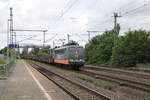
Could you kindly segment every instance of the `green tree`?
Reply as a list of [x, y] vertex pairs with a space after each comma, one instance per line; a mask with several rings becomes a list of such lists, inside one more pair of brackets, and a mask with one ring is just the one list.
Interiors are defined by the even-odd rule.
[[114, 34], [115, 34], [114, 30], [110, 30], [112, 31], [106, 31], [104, 34], [96, 36], [90, 40], [90, 42], [85, 45], [85, 59], [88, 63], [93, 64], [108, 64], [109, 61], [112, 54], [112, 48], [114, 44]]
[[35, 56], [39, 53], [40, 49], [38, 48], [33, 48], [29, 53], [30, 55], [34, 55]]
[[50, 49], [44, 49], [46, 48], [42, 49], [38, 48], [33, 48], [29, 53], [29, 55], [36, 56], [50, 56]]
[[110, 63], [115, 66], [123, 66], [125, 67], [134, 66], [138, 63], [145, 63], [150, 62], [150, 34], [149, 30], [148, 32], [144, 30], [137, 30], [133, 31], [129, 31], [125, 33], [127, 34], [124, 36], [119, 37], [119, 38], [116, 42], [116, 44], [114, 48], [113, 47], [112, 55]]
[[37, 56], [48, 56], [48, 53], [43, 51], [44, 50], [39, 50], [39, 53], [38, 51]]
[[0, 53], [6, 55], [7, 53], [7, 47], [4, 47], [4, 48], [0, 50]]
[[68, 46], [67, 45], [69, 46], [70, 45], [80, 45], [75, 41], [71, 40], [72, 41], [68, 41], [70, 42], [64, 45]]

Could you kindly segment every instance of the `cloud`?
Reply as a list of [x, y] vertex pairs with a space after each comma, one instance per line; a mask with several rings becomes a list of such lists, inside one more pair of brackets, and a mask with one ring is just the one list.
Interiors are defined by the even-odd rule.
[[[1, 27], [0, 28], [0, 34], [4, 36], [0, 40], [2, 44], [0, 44], [0, 48], [4, 47], [4, 45], [6, 45], [7, 38], [6, 34], [7, 30], [7, 21], [9, 17], [9, 7], [13, 7], [14, 28], [17, 29], [47, 29], [49, 30], [47, 35], [46, 36], [46, 40], [51, 39], [53, 36], [54, 38], [46, 44], [52, 44], [52, 41], [56, 39], [59, 40], [57, 39], [65, 38], [67, 43], [67, 34], [69, 34], [72, 36], [70, 38], [77, 41], [82, 45], [86, 45], [84, 44], [87, 43], [88, 37], [87, 35], [83, 35], [83, 34], [87, 34], [86, 30], [108, 30], [113, 28], [113, 17], [112, 17], [114, 12], [119, 12], [124, 13], [142, 5], [144, 3], [148, 3], [148, 0], [111, 0], [98, 0], [8, 0], [10, 1], [1, 2], [0, 0], [0, 17], [1, 15], [0, 23]], [[143, 7], [142, 9], [138, 9], [136, 12], [128, 14], [118, 19], [118, 22], [121, 23], [121, 28], [125, 30], [126, 30], [136, 24], [138, 25], [149, 21], [149, 18], [146, 18], [150, 13], [147, 9], [149, 9], [149, 7]], [[32, 34], [38, 36], [32, 39], [36, 39], [34, 40], [30, 40], [22, 42], [20, 43], [29, 43], [42, 44], [43, 34], [44, 33], [38, 32], [17, 32], [18, 35], [30, 35]], [[24, 39], [28, 37], [21, 37], [21, 36], [16, 39], [19, 41]], [[148, 29], [148, 25], [147, 24], [145, 25], [141, 25], [147, 29]], [[34, 41], [36, 40], [42, 40], [40, 41]], [[139, 22], [136, 21], [138, 18]], [[144, 18], [146, 19], [141, 19]], [[95, 36], [94, 34], [92, 35]]]

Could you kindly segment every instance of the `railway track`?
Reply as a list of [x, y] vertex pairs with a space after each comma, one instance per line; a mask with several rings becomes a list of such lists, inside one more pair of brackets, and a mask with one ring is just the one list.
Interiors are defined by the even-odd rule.
[[55, 71], [49, 70], [43, 67], [42, 66], [32, 62], [29, 62], [30, 65], [41, 73], [45, 76], [52, 81], [66, 92], [76, 100], [111, 100], [113, 99], [109, 97], [88, 87], [82, 84], [76, 80], [61, 73], [59, 73]]
[[130, 76], [125, 75], [127, 76], [125, 76], [121, 74], [119, 74], [120, 72], [119, 73], [115, 73], [115, 71], [112, 73], [104, 71], [104, 73], [101, 69], [101, 71], [96, 68], [97, 69], [93, 69], [87, 68], [88, 69], [84, 68], [83, 68], [80, 73], [88, 75], [94, 77], [98, 79], [100, 79], [108, 81], [114, 82], [121, 85], [127, 86], [132, 88], [139, 89], [145, 91], [150, 92], [150, 86], [149, 81], [142, 81], [142, 79], [134, 78]]
[[150, 80], [150, 74], [146, 74], [138, 73], [126, 70], [121, 70], [113, 68], [109, 68], [99, 67], [89, 65], [85, 65], [84, 67], [85, 69], [89, 69], [94, 70], [107, 72], [111, 73], [120, 74], [127, 75], [133, 77], [145, 79]]

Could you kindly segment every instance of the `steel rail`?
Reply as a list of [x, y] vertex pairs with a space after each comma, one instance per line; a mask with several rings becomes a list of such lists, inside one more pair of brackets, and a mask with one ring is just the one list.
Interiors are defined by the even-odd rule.
[[149, 75], [147, 74], [143, 74], [139, 73], [131, 72], [127, 70], [125, 70], [125, 71], [113, 68], [108, 68], [100, 67], [89, 65], [84, 65], [83, 69], [86, 68], [84, 69], [89, 69], [99, 71], [104, 71], [113, 73], [118, 74], [122, 74], [130, 76], [139, 78], [150, 79], [150, 73]]
[[[95, 95], [100, 96], [103, 100], [112, 100], [111, 98], [103, 94], [99, 93], [99, 92], [97, 92], [97, 91], [93, 90], [86, 86], [84, 86], [83, 84], [80, 83], [78, 83], [66, 77], [66, 76], [64, 76], [51, 70], [48, 70], [46, 68], [43, 68], [43, 67], [37, 64], [36, 64], [32, 62], [32, 63], [30, 62], [30, 64], [32, 64], [32, 66], [35, 65], [37, 67], [41, 69], [44, 69], [46, 72], [51, 73], [61, 78], [64, 79], [70, 82], [69, 82], [87, 90], [87, 91], [89, 91], [95, 94]], [[44, 74], [47, 77], [51, 80], [50, 78], [47, 76], [47, 74], [46, 75], [43, 72], [40, 73]], [[77, 100], [81, 100], [78, 96]], [[72, 95], [75, 95], [73, 93], [71, 93]], [[68, 90], [67, 90], [67, 93], [68, 93]], [[75, 99], [77, 96], [75, 96]], [[60, 86], [61, 88], [62, 86]], [[39, 69], [38, 70], [39, 71]], [[66, 89], [65, 90], [66, 91]], [[35, 68], [35, 67], [34, 67]], [[37, 68], [36, 68], [37, 69]], [[54, 82], [55, 83], [55, 82]], [[70, 94], [70, 93], [69, 94]]]
[[[64, 87], [59, 84], [54, 80], [50, 78], [48, 74], [47, 74], [43, 71], [33, 65], [33, 63], [31, 63], [29, 64], [43, 75], [46, 77], [59, 87], [67, 93], [76, 100], [81, 100], [81, 99], [69, 91]], [[46, 70], [45, 69], [45, 71], [46, 71]]]
[[146, 83], [139, 82], [132, 80], [120, 78], [112, 75], [108, 75], [108, 73], [106, 74], [102, 73], [98, 72], [100, 73], [88, 70], [82, 69], [80, 73], [86, 74], [90, 76], [94, 77], [98, 79], [106, 80], [107, 81], [111, 81], [117, 83], [121, 85], [127, 86], [133, 88], [139, 89], [145, 91], [150, 92], [150, 84], [146, 84]]

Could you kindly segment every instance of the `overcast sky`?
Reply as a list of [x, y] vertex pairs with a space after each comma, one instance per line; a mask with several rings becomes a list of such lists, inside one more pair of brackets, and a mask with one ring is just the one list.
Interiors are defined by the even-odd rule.
[[[113, 28], [113, 17], [112, 17], [114, 12], [120, 12], [122, 16], [121, 18], [118, 18], [118, 23], [122, 24], [121, 25], [121, 30], [120, 34], [123, 35], [125, 31], [126, 31], [130, 28], [132, 29], [136, 29], [141, 28], [149, 30], [150, 26], [150, 1], [148, 0], [0, 0], [0, 48], [6, 46], [7, 42], [7, 21], [9, 17], [9, 8], [13, 6], [13, 9], [14, 29], [44, 29], [48, 30], [47, 34], [46, 35], [46, 40], [50, 40], [45, 44], [50, 44], [52, 45], [53, 40], [55, 41], [56, 45], [61, 45], [61, 41], [58, 40], [61, 39], [66, 39], [65, 43], [66, 41], [67, 43], [67, 34], [71, 35], [69, 39], [77, 41], [82, 45], [84, 46], [88, 41], [87, 30], [94, 31], [102, 31], [103, 32], [98, 33], [91, 33], [91, 37], [96, 36], [94, 35], [102, 34], [105, 30], [109, 30]], [[28, 35], [36, 35], [30, 40], [24, 41], [18, 43], [38, 44], [36, 45], [42, 44], [43, 38], [43, 33], [39, 32], [17, 32], [17, 35], [26, 35], [28, 36], [17, 36], [17, 41], [19, 41], [24, 40], [24, 39], [29, 37]]]

